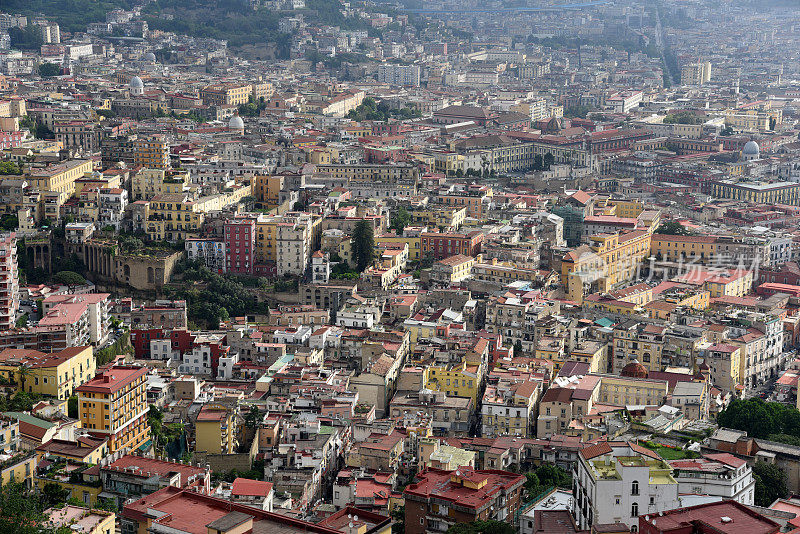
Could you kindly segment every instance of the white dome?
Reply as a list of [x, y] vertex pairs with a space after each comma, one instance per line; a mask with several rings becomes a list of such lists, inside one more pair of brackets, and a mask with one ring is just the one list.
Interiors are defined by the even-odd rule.
[[230, 119], [229, 124], [229, 129], [234, 129], [243, 130], [244, 128], [244, 123], [241, 117], [237, 115], [235, 115]]
[[131, 79], [130, 84], [130, 88], [133, 89], [139, 89], [144, 87], [144, 85], [142, 81], [138, 76], [135, 76]]
[[143, 60], [146, 62], [154, 62], [156, 61], [156, 57], [154, 53], [153, 52], [149, 52], [144, 55]]
[[755, 141], [751, 140], [746, 143], [743, 149], [742, 153], [748, 155], [758, 155], [760, 152], [760, 147]]

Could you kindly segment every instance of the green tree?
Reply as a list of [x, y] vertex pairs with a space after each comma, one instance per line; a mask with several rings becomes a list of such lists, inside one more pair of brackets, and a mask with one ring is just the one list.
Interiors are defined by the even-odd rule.
[[[13, 27], [8, 29], [8, 33], [11, 41], [11, 48], [21, 50], [39, 50], [44, 41], [40, 27], [33, 25], [29, 25], [25, 28]], [[6, 9], [12, 9], [9, 5]]]
[[411, 215], [406, 209], [401, 207], [392, 219], [391, 222], [391, 227], [396, 230], [397, 234], [402, 234], [404, 229], [411, 221]]
[[44, 506], [48, 507], [60, 504], [66, 502], [70, 495], [70, 491], [55, 483], [49, 482], [44, 484], [42, 491], [42, 495], [44, 502]]
[[688, 236], [693, 234], [685, 227], [677, 221], [665, 221], [657, 228], [656, 233], [659, 234]]
[[45, 77], [52, 77], [57, 76], [61, 74], [61, 69], [59, 65], [52, 63], [44, 63], [39, 65], [38, 70], [40, 76]]
[[393, 521], [392, 526], [392, 534], [404, 534], [405, 528], [405, 506], [395, 506], [392, 510], [390, 514]]
[[77, 272], [64, 270], [66, 271], [58, 271], [53, 277], [56, 282], [69, 286], [77, 286], [86, 284], [85, 278]]
[[42, 503], [39, 499], [33, 498], [22, 483], [11, 483], [0, 487], [0, 532], [19, 534], [42, 534], [46, 531], [43, 526], [44, 517], [42, 513]]
[[13, 162], [8, 161], [0, 162], [0, 175], [20, 175], [22, 172], [22, 170], [18, 164]]
[[544, 155], [543, 160], [543, 164], [544, 170], [550, 170], [550, 168], [554, 163], [555, 158], [554, 157], [552, 153], [548, 152]]
[[160, 445], [163, 429], [163, 413], [156, 405], [150, 405], [147, 418], [155, 448]]
[[768, 507], [777, 499], [786, 497], [788, 495], [787, 482], [787, 475], [782, 469], [775, 465], [766, 462], [756, 461], [752, 468], [755, 481], [755, 489], [754, 502], [756, 506]]
[[68, 398], [68, 417], [75, 419], [79, 418], [79, 409], [78, 396], [74, 395]]
[[26, 364], [23, 363], [19, 368], [19, 377], [21, 390], [24, 394], [25, 391], [27, 380], [30, 375], [30, 367]]
[[257, 428], [261, 420], [260, 412], [257, 406], [252, 405], [247, 413], [244, 418], [244, 423], [247, 428], [253, 429]]
[[353, 234], [353, 242], [352, 247], [353, 251], [353, 255], [356, 259], [357, 270], [362, 272], [367, 268], [372, 265], [374, 258], [374, 231], [371, 221], [361, 220], [356, 225]]

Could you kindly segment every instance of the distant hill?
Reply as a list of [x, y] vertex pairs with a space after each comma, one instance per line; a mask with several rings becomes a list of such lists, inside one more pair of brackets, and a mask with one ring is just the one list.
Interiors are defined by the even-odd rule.
[[43, 15], [49, 19], [58, 23], [65, 32], [85, 31], [87, 23], [104, 22], [106, 13], [115, 9], [130, 9], [135, 3], [131, 0], [1, 0], [0, 7], [4, 12], [24, 14], [28, 16]]
[[[288, 34], [278, 34], [278, 19], [291, 13], [284, 12], [278, 13], [262, 9], [255, 11], [249, 6], [247, 0], [157, 0], [143, 7], [143, 17], [148, 23], [149, 29], [168, 31], [199, 37], [226, 39], [234, 47], [246, 45], [272, 43], [279, 57], [288, 57], [290, 43]], [[65, 32], [85, 31], [87, 23], [104, 21], [106, 13], [114, 9], [130, 9], [136, 2], [132, 0], [1, 0], [3, 11], [31, 16], [41, 14], [58, 23]], [[303, 14], [308, 21], [336, 26], [349, 30], [360, 29], [376, 33], [363, 19], [345, 18], [340, 11], [343, 7], [341, 0], [306, 0], [306, 9], [296, 11]]]

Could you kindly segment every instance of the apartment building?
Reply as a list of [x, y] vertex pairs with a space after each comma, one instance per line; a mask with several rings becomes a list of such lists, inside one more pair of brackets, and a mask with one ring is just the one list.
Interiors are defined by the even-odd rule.
[[430, 468], [417, 475], [415, 482], [407, 486], [403, 493], [405, 500], [405, 519], [406, 531], [410, 534], [433, 534], [446, 531], [450, 527], [458, 524], [490, 520], [505, 521], [513, 524], [520, 505], [525, 476], [498, 470], [481, 471], [466, 467], [461, 467], [453, 471], [446, 471]]
[[59, 163], [55, 163], [43, 168], [32, 168], [26, 178], [31, 188], [43, 191], [48, 191], [60, 194], [63, 201], [75, 192], [75, 181], [93, 170], [93, 162], [89, 160], [70, 160]]
[[134, 451], [149, 439], [150, 433], [147, 417], [148, 408], [145, 392], [147, 367], [119, 366], [109, 368], [77, 388], [78, 397], [79, 417], [82, 427], [88, 429], [90, 434], [109, 438], [109, 452], [112, 453], [126, 447]]
[[239, 217], [225, 221], [224, 229], [225, 271], [236, 274], [249, 275], [253, 274], [255, 262], [256, 226], [254, 218], [246, 217]]
[[598, 524], [622, 523], [632, 531], [639, 526], [639, 515], [653, 515], [680, 507], [678, 496], [679, 485], [672, 475], [672, 468], [655, 452], [631, 442], [603, 442], [580, 450], [573, 480], [573, 494], [572, 511], [579, 528], [587, 530]]
[[205, 105], [214, 106], [236, 106], [247, 103], [253, 91], [252, 84], [226, 83], [218, 83], [209, 85], [200, 90], [200, 96]]
[[534, 417], [542, 394], [543, 382], [539, 379], [534, 379], [523, 376], [507, 376], [499, 377], [494, 381], [490, 375], [489, 382], [484, 393], [481, 406], [481, 437], [504, 436], [508, 435], [520, 437], [534, 437]]
[[618, 374], [632, 361], [636, 361], [649, 371], [660, 371], [662, 367], [662, 354], [664, 346], [666, 329], [659, 325], [645, 323], [634, 319], [630, 319], [619, 324], [614, 327], [612, 344], [613, 348], [612, 371]]
[[195, 422], [195, 450], [207, 452], [211, 454], [230, 454], [234, 452], [237, 444], [236, 435], [236, 423], [234, 411], [222, 404], [207, 404], [202, 407]]
[[[70, 339], [78, 344], [102, 345], [107, 340], [110, 333], [111, 323], [109, 309], [109, 293], [87, 293], [83, 294], [50, 295], [42, 300], [42, 310], [43, 316], [39, 324], [41, 325], [65, 327], [70, 334]], [[70, 321], [75, 317], [79, 317], [78, 321]]]
[[277, 225], [275, 232], [277, 263], [277, 276], [283, 276], [287, 274], [300, 276], [304, 274], [311, 254], [312, 238], [312, 220], [309, 214], [294, 213], [285, 215]]
[[15, 326], [20, 305], [19, 294], [19, 278], [17, 258], [17, 240], [15, 232], [0, 233], [0, 331], [9, 330]]
[[[7, 348], [0, 352], [0, 373], [10, 382], [18, 383], [21, 390], [63, 400], [69, 398], [78, 386], [95, 376], [95, 362], [92, 346], [77, 346], [50, 353], [46, 353], [31, 349], [17, 349]], [[22, 367], [27, 369], [26, 376], [22, 376]]]
[[673, 470], [673, 476], [679, 485], [679, 493], [716, 496], [725, 499], [731, 499], [744, 505], [752, 506], [754, 502], [755, 482], [752, 470], [746, 461], [729, 453], [704, 454], [702, 458], [675, 460], [668, 462]]
[[562, 259], [561, 278], [562, 282], [567, 289], [569, 299], [581, 303], [587, 292], [607, 292], [622, 283], [633, 281], [644, 259], [649, 256], [651, 235], [647, 230], [634, 230], [629, 232], [614, 234], [605, 234], [589, 236], [590, 245], [582, 245], [567, 253]]
[[430, 256], [437, 260], [442, 260], [448, 257], [459, 254], [474, 257], [480, 253], [482, 243], [484, 239], [484, 234], [479, 231], [474, 231], [467, 233], [443, 232], [423, 232], [420, 237], [421, 241], [421, 251], [423, 256]]
[[421, 68], [417, 65], [403, 65], [387, 63], [383, 63], [378, 66], [377, 75], [376, 73], [378, 83], [385, 83], [391, 86], [406, 86], [419, 87], [420, 83], [420, 74]]

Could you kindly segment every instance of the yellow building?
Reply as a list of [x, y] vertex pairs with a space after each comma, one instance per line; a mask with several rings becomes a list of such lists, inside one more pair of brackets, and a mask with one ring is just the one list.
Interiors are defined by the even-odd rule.
[[676, 278], [675, 281], [680, 282], [704, 289], [708, 291], [710, 298], [716, 298], [724, 296], [730, 296], [741, 297], [750, 293], [753, 285], [753, 271], [745, 269], [737, 269], [711, 270], [703, 268], [696, 268], [683, 275]]
[[712, 262], [717, 253], [717, 238], [712, 236], [688, 236], [661, 234], [652, 234], [650, 245], [650, 254], [658, 260], [674, 262], [682, 260], [697, 263]]
[[256, 233], [255, 254], [257, 262], [261, 263], [268, 262], [277, 262], [277, 228], [282, 220], [282, 216], [270, 216], [260, 215], [256, 222]]
[[410, 213], [413, 224], [428, 226], [436, 228], [443, 228], [447, 231], [453, 230], [457, 230], [464, 224], [467, 214], [467, 207], [452, 207], [440, 208], [428, 207], [427, 209], [415, 210]]
[[800, 205], [800, 183], [794, 182], [739, 182], [731, 180], [719, 180], [711, 183], [711, 193], [715, 198], [739, 200], [759, 204], [772, 204], [781, 203], [795, 206]]
[[479, 219], [483, 217], [484, 210], [488, 205], [488, 201], [493, 195], [492, 189], [488, 187], [482, 186], [483, 187], [474, 188], [464, 191], [445, 194], [439, 196], [440, 201], [447, 206], [462, 208], [460, 207], [465, 207], [467, 216]]
[[32, 485], [33, 477], [37, 467], [38, 463], [37, 455], [32, 451], [19, 451], [3, 462], [2, 467], [0, 467], [0, 486], [5, 486], [12, 483], [22, 483], [29, 487]]
[[476, 365], [468, 365], [465, 360], [460, 363], [426, 367], [423, 375], [424, 387], [431, 390], [444, 392], [449, 396], [467, 397], [472, 399], [473, 403], [477, 402], [477, 395], [480, 388], [481, 376], [480, 367]]
[[612, 368], [614, 373], [620, 373], [629, 363], [636, 360], [648, 371], [662, 371], [662, 363], [661, 358], [665, 342], [664, 335], [666, 330], [664, 326], [644, 323], [634, 319], [630, 319], [615, 326], [613, 332], [613, 359]]
[[651, 234], [647, 231], [635, 230], [618, 234], [604, 234], [589, 236], [591, 245], [582, 245], [565, 255], [562, 261], [561, 282], [566, 287], [569, 299], [581, 303], [588, 289], [606, 293], [619, 284], [633, 280], [641, 263], [650, 253]]
[[280, 205], [280, 193], [284, 186], [284, 176], [255, 175], [253, 182], [253, 195], [258, 203], [260, 203], [262, 208], [267, 209], [272, 209]]
[[553, 362], [554, 373], [558, 373], [563, 365], [566, 358], [566, 346], [564, 337], [541, 337], [538, 341], [535, 351], [535, 357]]
[[665, 380], [656, 380], [644, 378], [625, 377], [612, 375], [603, 375], [594, 401], [619, 406], [639, 405], [659, 406], [663, 404], [669, 392], [669, 382]]
[[507, 261], [501, 261], [496, 258], [493, 258], [486, 263], [482, 262], [476, 263], [472, 269], [472, 274], [474, 279], [504, 285], [517, 281], [535, 281], [540, 275], [538, 270], [520, 266], [513, 262]]
[[253, 95], [253, 89], [251, 84], [239, 84], [231, 83], [229, 84], [215, 84], [209, 85], [200, 90], [200, 95], [204, 104], [217, 106], [234, 105], [239, 105], [247, 103], [252, 93]]
[[437, 283], [448, 287], [454, 284], [457, 284], [470, 277], [472, 273], [472, 269], [475, 264], [475, 258], [459, 254], [445, 258], [434, 263], [430, 272], [430, 280]]
[[186, 190], [189, 182], [189, 173], [185, 171], [144, 168], [133, 176], [131, 183], [132, 197], [132, 201], [143, 200], [149, 200], [158, 195], [165, 193], [181, 193]]
[[476, 453], [452, 446], [443, 444], [440, 439], [429, 437], [418, 439], [417, 446], [418, 469], [421, 470], [425, 468], [431, 467], [444, 470], [453, 471], [460, 467], [469, 467], [474, 468]]
[[714, 386], [726, 392], [731, 392], [735, 394], [737, 390], [737, 386], [743, 384], [743, 378], [741, 375], [741, 370], [742, 350], [740, 346], [726, 343], [721, 343], [710, 346], [705, 353], [707, 361], [705, 362], [709, 367]]
[[405, 243], [408, 247], [408, 260], [412, 261], [416, 261], [420, 260], [421, 241], [419, 232], [406, 232], [407, 235], [400, 235], [393, 233], [387, 233], [375, 237], [375, 247], [382, 249], [395, 245]]
[[603, 372], [607, 371], [609, 347], [607, 343], [590, 340], [583, 340], [574, 347], [570, 354], [570, 360], [575, 360], [589, 364], [589, 372], [594, 373]]
[[606, 213], [609, 215], [614, 215], [618, 217], [629, 218], [637, 218], [645, 209], [645, 205], [640, 200], [614, 199], [609, 199], [606, 204], [613, 207], [613, 213]]
[[201, 409], [196, 421], [196, 435], [195, 450], [207, 452], [211, 454], [232, 454], [236, 448], [236, 440], [235, 436], [236, 428], [234, 414], [227, 406], [216, 404], [207, 404]]
[[52, 353], [44, 353], [29, 349], [6, 349], [0, 352], [0, 376], [4, 376], [8, 381], [17, 384], [19, 388], [29, 393], [35, 393], [63, 400], [69, 398], [79, 385], [93, 377], [95, 373], [95, 362], [92, 346], [79, 346]]
[[89, 160], [71, 160], [50, 165], [43, 169], [33, 168], [25, 178], [32, 189], [37, 189], [43, 191], [50, 191], [60, 193], [63, 201], [75, 192], [75, 181], [93, 170], [93, 162]]
[[146, 232], [149, 239], [156, 241], [166, 240], [171, 241], [180, 241], [197, 234], [202, 226], [205, 216], [200, 203], [190, 200], [188, 193], [163, 193], [153, 197], [149, 203], [149, 216], [146, 227]]
[[118, 366], [108, 369], [77, 388], [79, 416], [83, 428], [88, 428], [90, 435], [109, 438], [108, 445], [109, 454], [126, 447], [134, 450], [146, 443], [150, 437], [150, 430], [147, 421], [148, 406], [145, 394], [147, 367]]

